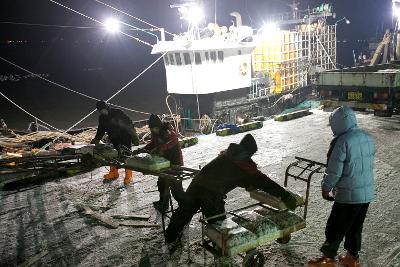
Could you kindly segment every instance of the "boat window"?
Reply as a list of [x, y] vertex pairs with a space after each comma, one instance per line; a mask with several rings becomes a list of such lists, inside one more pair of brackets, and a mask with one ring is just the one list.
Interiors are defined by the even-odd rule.
[[165, 65], [169, 65], [169, 61], [167, 56], [164, 56]]
[[218, 51], [218, 60], [223, 61], [224, 59], [224, 55], [223, 51]]
[[169, 54], [169, 60], [171, 65], [175, 65], [174, 57], [173, 54]]
[[205, 58], [208, 62], [210, 60], [209, 56], [209, 52], [205, 52]]
[[211, 52], [210, 53], [210, 57], [213, 62], [216, 62], [216, 53], [217, 52], [213, 51]]
[[175, 59], [176, 63], [178, 66], [182, 65], [182, 62], [181, 58], [180, 53], [175, 53]]
[[242, 53], [242, 51], [240, 50], [238, 50], [238, 55], [241, 55]]
[[185, 53], [183, 54], [184, 56], [184, 61], [186, 65], [190, 65], [191, 63], [191, 61], [189, 53]]
[[195, 52], [195, 64], [201, 64], [201, 57], [199, 52]]

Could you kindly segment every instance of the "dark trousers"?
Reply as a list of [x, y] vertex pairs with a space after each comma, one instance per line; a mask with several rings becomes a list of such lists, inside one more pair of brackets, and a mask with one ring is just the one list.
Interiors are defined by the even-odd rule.
[[363, 223], [366, 216], [369, 205], [369, 203], [359, 204], [345, 204], [334, 202], [331, 213], [328, 219], [325, 231], [326, 240], [320, 249], [321, 252], [326, 256], [332, 258], [336, 257], [338, 249], [344, 237], [345, 239], [344, 248], [351, 254], [354, 256], [358, 256], [361, 246], [362, 233]]
[[183, 200], [185, 192], [184, 192], [182, 184], [182, 181], [178, 180], [172, 180], [164, 178], [158, 178], [157, 184], [159, 193], [160, 193], [160, 202], [166, 206], [170, 198], [170, 190], [172, 194], [172, 195], [176, 201], [180, 204]]
[[[201, 209], [202, 213], [206, 218], [214, 216], [220, 214], [225, 213], [225, 204], [222, 196], [213, 192], [203, 190], [197, 187], [190, 186], [185, 194], [185, 200], [172, 215], [170, 222], [166, 231], [165, 238], [166, 242], [168, 243], [172, 242], [178, 238], [183, 229], [186, 224], [190, 222], [193, 216]], [[225, 218], [225, 216], [221, 216], [207, 222], [211, 223]]]

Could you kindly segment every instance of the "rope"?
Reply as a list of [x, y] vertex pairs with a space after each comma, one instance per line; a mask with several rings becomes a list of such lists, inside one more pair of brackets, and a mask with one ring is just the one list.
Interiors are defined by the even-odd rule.
[[[0, 56], [0, 60], [1, 60], [13, 66], [30, 74], [49, 83], [57, 86], [71, 92], [82, 96], [92, 100], [99, 101], [101, 100], [96, 98], [95, 98], [75, 90], [69, 88], [65, 86], [58, 83], [52, 81], [32, 72]], [[110, 103], [108, 103], [109, 105], [120, 108], [125, 110], [142, 114], [148, 115], [151, 113], [136, 110]]]
[[49, 83], [57, 86], [62, 88], [66, 90], [82, 96], [93, 100], [99, 101], [99, 99], [95, 98], [90, 96], [74, 90], [67, 87], [58, 83], [52, 81], [30, 71], [8, 60], [0, 56], [0, 60], [1, 60], [13, 66], [30, 74]]
[[[46, 24], [32, 23], [18, 22], [4, 21], [0, 21], [0, 24], [22, 25], [27, 26], [33, 26], [46, 27], [63, 28], [82, 29], [99, 29], [102, 27], [92, 26], [86, 26], [66, 25], [60, 25]], [[138, 28], [134, 29], [126, 29], [129, 31], [148, 31], [150, 32], [155, 31], [159, 31], [159, 28], [153, 28], [145, 29]]]
[[[98, 23], [104, 26], [104, 23], [86, 15], [71, 8], [61, 4], [53, 0], [49, 0], [49, 1], [58, 5], [69, 10], [78, 14], [82, 16]], [[137, 41], [143, 44], [147, 45], [151, 47], [153, 47], [154, 46], [136, 37], [130, 35], [121, 31], [118, 32]]]
[[[154, 25], [143, 20], [133, 16], [112, 6], [98, 0], [94, 0], [94, 1], [110, 8], [116, 11], [128, 16], [141, 22], [152, 27], [159, 29], [161, 29], [161, 28]], [[172, 35], [170, 36], [175, 36], [175, 35], [165, 30], [165, 33]]]
[[214, 131], [215, 124], [217, 123], [218, 119], [215, 119], [215, 123], [214, 121], [211, 131], [212, 134]]
[[[177, 122], [178, 115], [174, 115], [172, 112], [172, 111], [168, 102], [168, 98], [171, 97], [173, 98], [175, 103], [176, 109], [176, 114], [178, 114], [178, 108], [176, 100], [172, 95], [168, 95], [166, 98], [166, 104], [169, 111], [171, 117], [174, 122], [174, 125], [177, 133], [182, 137], [185, 137], [180, 133], [179, 129], [178, 120]], [[181, 117], [178, 119], [183, 120], [190, 120], [199, 121], [199, 129], [202, 134], [204, 134], [202, 131], [201, 127], [202, 121], [214, 121], [211, 131], [212, 133], [214, 128], [214, 127], [218, 119], [204, 118], [195, 119], [189, 118], [181, 118]]]
[[168, 102], [168, 98], [170, 98], [170, 97], [174, 100], [176, 109], [176, 114], [178, 114], [178, 106], [176, 100], [173, 96], [169, 95], [165, 98], [166, 104], [174, 123], [176, 133], [182, 137], [184, 136], [179, 132], [179, 127], [177, 119], [178, 115], [174, 116]]
[[2, 96], [8, 101], [25, 113], [36, 120], [47, 126], [60, 132], [62, 132], [63, 131], [49, 124], [35, 116], [17, 104], [1, 92], [0, 93], [1, 97]]
[[[149, 69], [154, 65], [168, 53], [166, 52], [160, 56], [151, 64], [145, 69], [140, 73], [133, 79], [124, 86], [108, 99], [104, 102], [108, 102], [109, 101], [117, 95], [122, 91], [126, 89], [127, 87], [141, 76]], [[149, 114], [151, 113], [146, 113]], [[51, 1], [53, 0], [49, 0]]]
[[[129, 82], [114, 94], [105, 101], [107, 103], [113, 98], [129, 86], [130, 84], [136, 80], [149, 69], [154, 65], [162, 58], [163, 58], [166, 53], [164, 53], [159, 57], [151, 64], [146, 68], [138, 75]], [[89, 113], [73, 125], [63, 132], [64, 133], [70, 130], [79, 124], [86, 119], [96, 111], [96, 108]], [[41, 150], [43, 150], [56, 141], [59, 137], [57, 137], [42, 147], [40, 149], [38, 152]], [[53, 0], [49, 0], [51, 1]]]
[[[265, 109], [269, 109], [275, 106], [281, 99], [287, 95], [288, 94], [285, 94], [283, 95], [276, 100], [271, 106], [267, 107], [263, 107], [257, 106], [258, 108]], [[300, 89], [300, 87], [299, 87], [295, 89], [290, 92], [289, 94], [291, 94], [295, 91]]]

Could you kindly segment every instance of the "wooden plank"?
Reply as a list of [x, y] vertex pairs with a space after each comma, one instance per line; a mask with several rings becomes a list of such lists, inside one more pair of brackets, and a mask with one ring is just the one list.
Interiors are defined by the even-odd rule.
[[115, 229], [118, 228], [119, 224], [119, 223], [114, 221], [111, 217], [101, 214], [98, 213], [92, 210], [89, 206], [85, 205], [80, 206], [84, 209], [86, 215], [95, 219], [105, 224], [111, 228]]
[[143, 191], [143, 193], [147, 193], [156, 192], [159, 190], [157, 189], [151, 189], [149, 190]]
[[115, 214], [110, 216], [117, 219], [122, 219], [126, 220], [133, 219], [143, 220], [147, 220], [151, 217], [149, 215], [133, 214]]
[[27, 267], [31, 266], [41, 259], [43, 257], [47, 255], [48, 254], [48, 250], [46, 249], [35, 255], [30, 258], [24, 262], [18, 267]]
[[146, 228], [155, 227], [161, 227], [161, 225], [159, 224], [140, 223], [130, 222], [120, 222], [119, 225], [121, 226], [138, 227]]

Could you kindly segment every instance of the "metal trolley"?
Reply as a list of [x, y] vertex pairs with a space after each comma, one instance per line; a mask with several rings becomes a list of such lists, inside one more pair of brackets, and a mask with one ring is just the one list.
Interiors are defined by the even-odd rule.
[[[209, 218], [201, 218], [200, 220], [202, 227], [202, 237], [201, 244], [205, 250], [204, 253], [207, 251], [214, 256], [214, 260], [218, 259], [224, 261], [224, 259], [237, 255], [243, 258], [243, 266], [263, 266], [265, 261], [264, 255], [256, 248], [274, 241], [283, 244], [288, 243], [291, 238], [291, 233], [298, 231], [306, 227], [306, 220], [310, 186], [311, 180], [315, 174], [322, 174], [326, 165], [322, 163], [299, 157], [295, 157], [296, 161], [292, 163], [286, 168], [284, 186], [287, 187], [289, 178], [306, 182], [306, 191], [303, 206], [304, 212], [302, 217], [286, 210], [279, 210], [272, 207], [268, 201], [266, 202], [263, 201], [237, 209]], [[217, 224], [208, 223], [208, 220], [224, 215], [229, 218], [237, 218], [243, 222], [248, 221], [250, 226], [252, 223], [241, 215], [246, 210], [248, 211], [263, 212], [266, 217], [266, 221], [272, 220], [276, 217], [288, 216], [295, 219], [294, 223], [290, 225], [280, 225], [277, 230], [272, 232], [265, 236], [258, 236], [258, 241], [248, 239], [233, 249], [228, 249], [227, 244], [229, 230], [223, 229], [219, 229]], [[250, 227], [243, 227], [249, 232], [248, 234], [253, 236], [258, 234]], [[260, 197], [255, 199], [260, 201]]]

